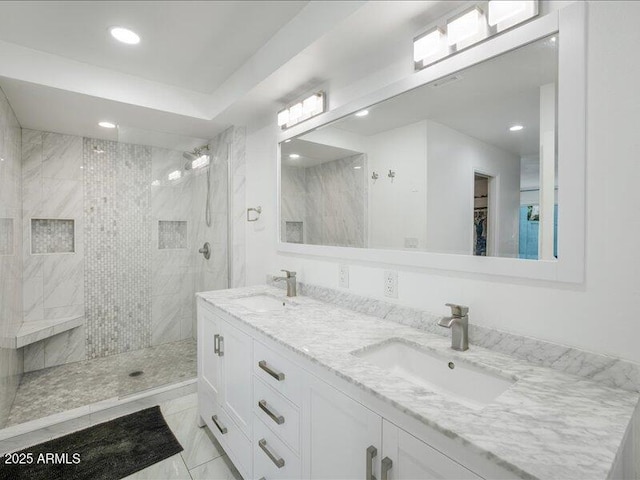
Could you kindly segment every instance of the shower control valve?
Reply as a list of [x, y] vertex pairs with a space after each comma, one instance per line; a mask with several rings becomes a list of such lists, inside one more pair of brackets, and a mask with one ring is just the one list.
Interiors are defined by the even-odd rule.
[[206, 260], [209, 260], [211, 255], [211, 251], [209, 242], [205, 242], [202, 248], [200, 248], [198, 252], [202, 254]]

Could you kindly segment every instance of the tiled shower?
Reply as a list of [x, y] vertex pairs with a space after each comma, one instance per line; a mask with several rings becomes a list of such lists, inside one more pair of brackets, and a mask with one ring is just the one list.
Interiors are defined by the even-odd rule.
[[[2, 314], [0, 326], [0, 428], [103, 399], [104, 395], [124, 395], [195, 377], [195, 292], [244, 284], [244, 226], [240, 209], [244, 204], [244, 129], [232, 127], [210, 141], [210, 166], [191, 169], [182, 149], [89, 138], [20, 128], [4, 95], [0, 95], [1, 160], [0, 165], [0, 307]], [[205, 223], [207, 180], [210, 184], [211, 226]], [[210, 242], [212, 254], [208, 261], [197, 252], [204, 242]], [[73, 387], [95, 392], [96, 397], [72, 396]], [[91, 388], [91, 378], [102, 379], [103, 386], [113, 382], [112, 388]], [[11, 409], [17, 396], [20, 404], [19, 412]], [[69, 396], [68, 402], [58, 402], [56, 396]], [[232, 196], [226, 186], [232, 181]], [[133, 372], [144, 372], [131, 378]]]

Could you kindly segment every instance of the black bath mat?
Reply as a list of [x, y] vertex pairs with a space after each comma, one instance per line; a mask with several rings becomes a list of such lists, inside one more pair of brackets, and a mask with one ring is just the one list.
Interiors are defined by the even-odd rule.
[[[167, 425], [158, 405], [141, 411], [27, 448], [15, 454], [2, 456], [0, 463], [0, 480], [118, 480], [178, 453], [184, 450]], [[8, 464], [10, 460], [20, 464]]]

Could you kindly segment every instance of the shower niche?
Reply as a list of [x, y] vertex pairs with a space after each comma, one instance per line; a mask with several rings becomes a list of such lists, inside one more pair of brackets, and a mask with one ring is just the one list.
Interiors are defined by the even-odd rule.
[[158, 249], [162, 250], [167, 249], [184, 249], [188, 248], [187, 227], [187, 221], [166, 221], [160, 220], [158, 223]]
[[38, 254], [75, 253], [75, 223], [73, 219], [31, 219], [31, 254]]

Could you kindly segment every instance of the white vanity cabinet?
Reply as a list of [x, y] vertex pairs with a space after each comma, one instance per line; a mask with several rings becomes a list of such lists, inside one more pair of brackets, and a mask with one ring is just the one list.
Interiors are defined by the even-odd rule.
[[199, 413], [201, 418], [224, 448], [244, 478], [250, 478], [252, 474], [251, 430], [252, 424], [251, 391], [251, 337], [231, 325], [210, 307], [198, 300], [198, 387]]
[[382, 451], [382, 417], [321, 380], [310, 379], [308, 390], [308, 446], [309, 458], [305, 465], [308, 470], [308, 478], [320, 480], [325, 479], [372, 479], [372, 475], [378, 478], [379, 455]]
[[381, 462], [381, 471], [380, 480], [402, 480], [419, 479], [423, 480], [440, 479], [456, 479], [461, 480], [482, 478], [465, 468], [442, 453], [391, 423], [385, 420], [382, 427], [383, 435], [383, 456]]
[[[397, 410], [334, 375], [328, 370], [276, 343], [247, 325], [199, 299], [198, 304], [198, 388], [200, 417], [219, 441], [245, 479], [279, 479], [356, 480], [477, 479], [482, 478], [444, 453], [471, 461], [471, 456], [460, 452], [462, 447], [441, 442], [450, 440], [423, 425], [415, 431], [416, 422]], [[506, 478], [474, 460], [472, 468], [483, 476]]]

